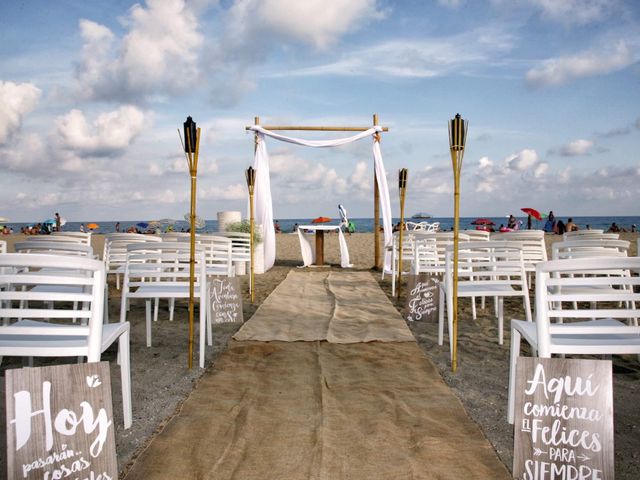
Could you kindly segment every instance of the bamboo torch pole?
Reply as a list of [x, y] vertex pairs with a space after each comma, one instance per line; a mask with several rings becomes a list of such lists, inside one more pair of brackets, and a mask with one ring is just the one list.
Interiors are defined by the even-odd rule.
[[254, 304], [254, 294], [255, 288], [253, 287], [254, 277], [254, 197], [255, 175], [256, 171], [250, 166], [245, 172], [249, 195], [250, 219], [250, 291], [251, 303]]
[[[373, 187], [374, 191], [374, 268], [379, 269], [381, 264], [380, 259], [381, 252], [380, 251], [380, 243], [379, 220], [379, 195], [377, 177], [377, 175], [374, 164], [374, 183]], [[378, 114], [373, 114], [373, 125], [375, 126], [379, 125]], [[380, 142], [380, 133], [375, 133], [375, 141]]]
[[[195, 273], [195, 256], [196, 202], [196, 187], [197, 169], [199, 153], [199, 144], [201, 129], [197, 128], [190, 115], [184, 123], [185, 149], [191, 180], [190, 224], [190, 266], [189, 289], [189, 330], [188, 353], [188, 368], [191, 369], [193, 364], [194, 324], [194, 295]], [[206, 308], [206, 305], [200, 305], [200, 308]], [[200, 288], [206, 287], [201, 284]]]
[[406, 190], [408, 175], [408, 170], [405, 168], [399, 170], [399, 183], [400, 205], [400, 220], [399, 241], [398, 252], [399, 250], [398, 259], [397, 297], [399, 300], [401, 293], [402, 265], [403, 238], [404, 224], [404, 210]]
[[452, 342], [452, 371], [456, 373], [457, 367], [457, 347], [458, 325], [458, 300], [457, 296], [458, 288], [459, 217], [460, 203], [460, 179], [466, 139], [466, 135], [468, 130], [468, 121], [462, 119], [460, 114], [456, 114], [455, 118], [449, 121], [449, 129], [450, 151], [452, 163], [454, 179], [454, 242], [453, 275], [453, 300], [452, 311], [453, 315]]

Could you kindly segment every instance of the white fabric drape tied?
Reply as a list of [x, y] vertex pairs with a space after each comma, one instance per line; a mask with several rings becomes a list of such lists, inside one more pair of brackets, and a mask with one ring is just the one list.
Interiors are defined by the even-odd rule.
[[[374, 126], [353, 136], [334, 140], [306, 140], [282, 135], [265, 129], [258, 125], [250, 126], [249, 131], [256, 133], [258, 137], [255, 150], [254, 167], [256, 171], [255, 194], [255, 209], [256, 221], [262, 224], [264, 244], [264, 260], [265, 270], [271, 269], [275, 261], [275, 230], [273, 222], [273, 212], [269, 168], [269, 159], [264, 137], [266, 136], [289, 143], [317, 148], [326, 148], [344, 145], [373, 135], [373, 153], [377, 184], [374, 188], [378, 188], [382, 213], [385, 245], [391, 244], [392, 238], [392, 222], [389, 192], [379, 142], [375, 140], [375, 134], [383, 131], [382, 127]], [[390, 254], [385, 253], [385, 268], [390, 268]]]

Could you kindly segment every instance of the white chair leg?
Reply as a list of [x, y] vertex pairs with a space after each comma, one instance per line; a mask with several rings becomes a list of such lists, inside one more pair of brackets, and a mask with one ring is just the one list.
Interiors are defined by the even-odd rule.
[[199, 323], [199, 364], [200, 368], [204, 368], [205, 360], [205, 332], [207, 328], [206, 322], [207, 324], [205, 309], [201, 302], [200, 308]]
[[477, 318], [476, 305], [475, 297], [471, 297], [472, 315], [473, 320], [476, 320]]
[[155, 298], [154, 303], [154, 316], [153, 321], [156, 322], [157, 322], [158, 318], [159, 306], [159, 298]]
[[528, 292], [525, 292], [524, 299], [524, 303], [526, 320], [530, 322], [532, 322], [532, 317], [530, 300]]
[[129, 429], [132, 425], [132, 404], [131, 389], [130, 366], [130, 335], [128, 327], [127, 329], [119, 338], [119, 343], [118, 354], [120, 361], [122, 398], [123, 404], [124, 429]]
[[448, 330], [450, 349], [450, 356], [451, 362], [453, 359], [453, 296], [451, 287], [447, 286], [447, 306]]
[[120, 277], [119, 273], [116, 273], [116, 289], [119, 290], [120, 290]]
[[169, 320], [172, 321], [174, 320], [175, 300], [175, 298], [170, 298], [169, 301]]
[[481, 308], [483, 311], [486, 307], [486, 301], [484, 296], [482, 296], [481, 299]]
[[519, 331], [512, 327], [511, 330], [510, 366], [509, 373], [508, 396], [508, 408], [507, 417], [510, 424], [514, 424], [515, 387], [515, 375], [517, 358], [519, 357], [520, 350], [521, 336]]
[[444, 322], [445, 300], [445, 292], [440, 288], [439, 303], [439, 318], [438, 339], [438, 343], [441, 347], [443, 344]]
[[145, 310], [146, 332], [146, 339], [147, 347], [152, 347], [151, 336], [151, 300], [145, 300]]
[[499, 312], [498, 319], [498, 325], [499, 333], [498, 331], [499, 339], [499, 344], [502, 345], [503, 343], [503, 322], [504, 314], [503, 316], [504, 310], [504, 297], [499, 297], [498, 304], [499, 302], [499, 306], [498, 308]]

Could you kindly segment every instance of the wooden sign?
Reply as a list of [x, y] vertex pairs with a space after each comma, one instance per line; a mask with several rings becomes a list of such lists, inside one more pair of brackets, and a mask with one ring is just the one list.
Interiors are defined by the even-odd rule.
[[422, 273], [417, 275], [412, 274], [408, 275], [407, 294], [405, 309], [405, 319], [409, 321], [419, 321], [438, 322], [439, 297], [440, 293], [439, 281], [437, 277], [426, 273]]
[[213, 315], [213, 323], [243, 322], [242, 298], [239, 278], [235, 277], [222, 277], [214, 278], [210, 283], [210, 299]]
[[118, 472], [115, 445], [109, 366], [108, 362], [102, 362], [6, 370], [7, 465], [9, 479], [82, 479], [101, 480], [118, 479]]
[[574, 360], [527, 357], [518, 357], [516, 375], [514, 458], [513, 477], [524, 480], [550, 480], [557, 479], [594, 480], [612, 480], [614, 476], [612, 371], [611, 361], [593, 360]]

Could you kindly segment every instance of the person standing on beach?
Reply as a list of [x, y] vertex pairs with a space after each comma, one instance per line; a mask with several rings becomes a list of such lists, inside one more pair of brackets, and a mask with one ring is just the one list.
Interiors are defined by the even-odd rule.
[[85, 232], [84, 225], [85, 224], [81, 224], [80, 227], [80, 232], [84, 232], [83, 233]]
[[115, 226], [115, 230], [116, 232], [120, 232], [120, 222], [117, 222]]
[[61, 218], [58, 212], [56, 212], [55, 215], [55, 230], [56, 232], [60, 232], [61, 230]]

